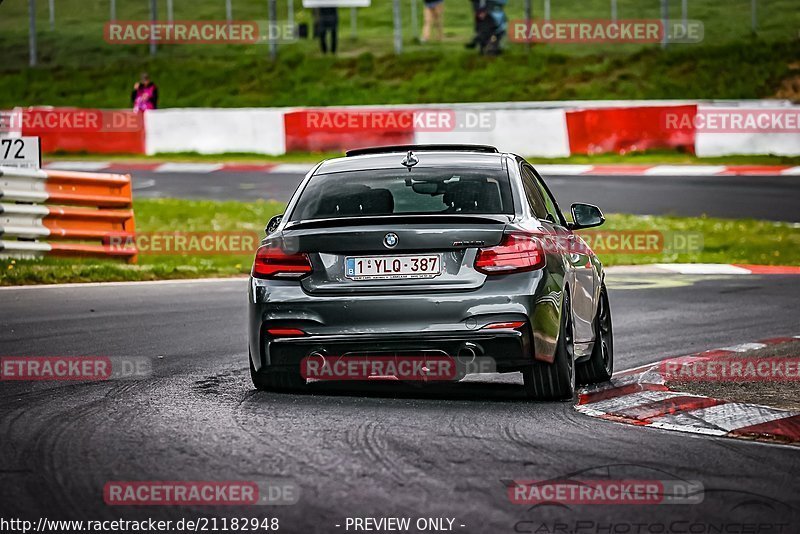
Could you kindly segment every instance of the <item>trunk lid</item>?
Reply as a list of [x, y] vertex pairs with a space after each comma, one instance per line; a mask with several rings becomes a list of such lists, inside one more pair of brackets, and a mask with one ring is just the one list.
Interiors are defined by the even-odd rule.
[[[511, 218], [507, 215], [448, 215], [360, 217], [356, 218], [317, 220], [291, 224], [282, 233], [283, 246], [287, 250], [308, 253], [315, 271], [301, 281], [305, 290], [312, 294], [343, 294], [472, 290], [481, 287], [486, 277], [473, 268], [477, 248], [494, 246], [500, 243], [506, 226]], [[408, 265], [424, 258], [431, 261], [432, 256], [439, 259], [438, 274], [423, 273], [413, 278], [396, 278], [396, 274], [385, 272], [383, 278], [367, 279], [354, 279], [352, 268], [354, 262], [360, 260], [378, 264], [378, 271], [389, 262], [402, 261]], [[390, 233], [395, 237], [387, 238]]]

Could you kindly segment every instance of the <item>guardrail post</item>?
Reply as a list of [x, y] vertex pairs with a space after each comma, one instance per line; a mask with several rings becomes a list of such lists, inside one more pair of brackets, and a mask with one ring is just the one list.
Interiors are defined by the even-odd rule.
[[29, 0], [29, 66], [34, 68], [37, 64], [37, 46], [36, 23], [35, 17], [36, 7], [35, 0]]
[[393, 0], [393, 15], [394, 37], [394, 50], [397, 55], [402, 54], [402, 32], [401, 11], [400, 0]]
[[[150, 0], [150, 18], [153, 25], [157, 22], [157, 0]], [[149, 48], [151, 56], [156, 56], [157, 46], [155, 39], [152, 36], [152, 30], [151, 32], [151, 38]]]

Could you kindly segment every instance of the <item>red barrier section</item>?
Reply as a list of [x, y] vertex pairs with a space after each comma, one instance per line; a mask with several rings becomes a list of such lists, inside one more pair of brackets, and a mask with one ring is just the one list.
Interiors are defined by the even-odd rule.
[[[676, 149], [694, 153], [695, 133], [692, 121], [697, 113], [697, 105], [671, 106], [591, 109], [567, 111], [567, 125], [571, 154], [622, 153], [655, 149]], [[668, 121], [671, 116], [685, 117], [692, 120], [676, 121]]]
[[28, 108], [22, 111], [22, 135], [40, 137], [43, 152], [125, 153], [130, 154], [145, 154], [145, 135], [143, 115], [129, 110], [108, 110], [69, 108]]
[[346, 149], [397, 144], [409, 144], [414, 142], [414, 110], [385, 110], [381, 109], [369, 110], [320, 109], [288, 112], [284, 117], [286, 151], [342, 151]]

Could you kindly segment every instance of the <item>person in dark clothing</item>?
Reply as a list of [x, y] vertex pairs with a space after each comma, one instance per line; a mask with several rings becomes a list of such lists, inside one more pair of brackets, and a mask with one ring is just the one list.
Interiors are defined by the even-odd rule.
[[475, 35], [471, 41], [466, 44], [467, 49], [478, 47], [480, 53], [484, 55], [497, 55], [501, 53], [500, 43], [507, 30], [507, 19], [504, 10], [508, 0], [472, 0], [475, 23]]
[[328, 53], [328, 47], [326, 41], [326, 36], [330, 31], [330, 49], [331, 53], [335, 54], [337, 49], [338, 12], [336, 7], [325, 7], [319, 8], [318, 17], [318, 33], [320, 40], [321, 52]]
[[131, 101], [134, 111], [141, 112], [151, 109], [157, 109], [158, 105], [158, 88], [149, 78], [148, 73], [142, 73], [139, 82], [136, 83], [131, 94]]

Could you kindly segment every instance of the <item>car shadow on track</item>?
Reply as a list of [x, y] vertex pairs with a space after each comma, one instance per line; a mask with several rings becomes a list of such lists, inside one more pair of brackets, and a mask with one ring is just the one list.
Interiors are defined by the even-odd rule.
[[403, 382], [387, 380], [325, 382], [319, 381], [309, 383], [300, 395], [382, 398], [399, 399], [464, 400], [479, 402], [534, 402], [525, 398], [521, 376], [512, 374], [494, 375], [489, 378], [471, 377], [456, 383], [426, 382]]

